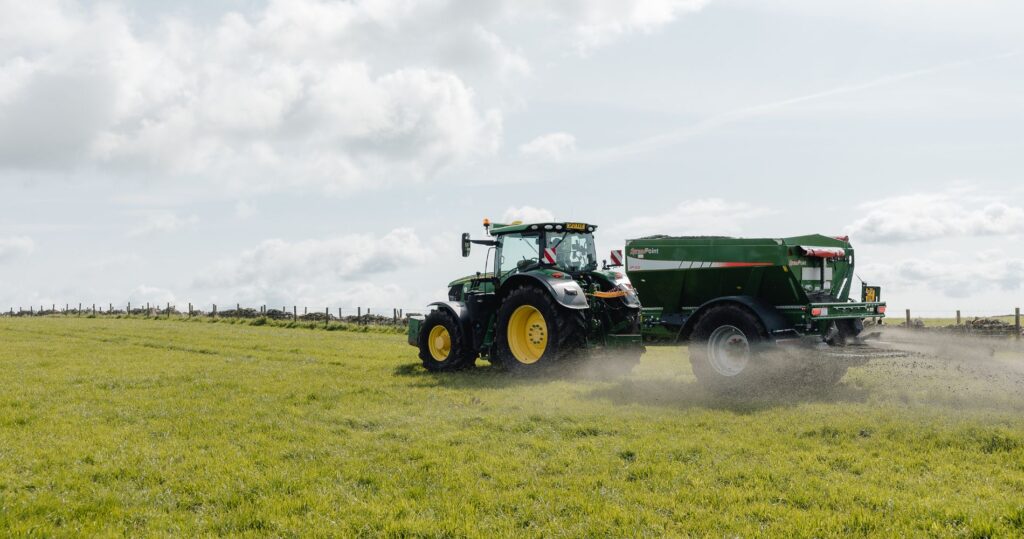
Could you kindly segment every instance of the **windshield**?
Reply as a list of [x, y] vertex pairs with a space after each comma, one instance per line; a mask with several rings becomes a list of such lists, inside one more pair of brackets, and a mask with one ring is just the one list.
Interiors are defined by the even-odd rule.
[[546, 248], [555, 250], [555, 266], [565, 271], [574, 272], [592, 271], [597, 269], [597, 260], [595, 242], [592, 234], [586, 233], [564, 232], [566, 233], [548, 233]]
[[499, 276], [503, 276], [517, 269], [521, 269], [538, 262], [540, 247], [540, 237], [539, 232], [527, 235], [521, 234], [507, 234], [502, 237], [501, 242], [500, 256], [496, 262]]

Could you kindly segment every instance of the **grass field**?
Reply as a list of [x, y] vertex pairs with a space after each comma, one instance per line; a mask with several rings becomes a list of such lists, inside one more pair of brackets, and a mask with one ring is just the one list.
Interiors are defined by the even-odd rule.
[[989, 359], [909, 358], [884, 360], [851, 370], [840, 386], [828, 391], [755, 395], [737, 401], [713, 397], [695, 385], [682, 349], [653, 349], [630, 377], [600, 380], [581, 375], [519, 380], [482, 366], [470, 372], [445, 375], [426, 374], [401, 335], [177, 321], [37, 318], [0, 320], [0, 536], [164, 535], [475, 536], [1021, 536], [1024, 532], [1024, 372], [1019, 353], [1001, 352]]

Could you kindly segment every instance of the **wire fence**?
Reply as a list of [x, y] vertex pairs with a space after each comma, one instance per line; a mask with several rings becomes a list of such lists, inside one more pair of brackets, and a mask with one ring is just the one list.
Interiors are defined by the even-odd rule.
[[[311, 310], [307, 306], [300, 307], [296, 305], [278, 308], [265, 305], [257, 307], [244, 307], [238, 303], [225, 309], [212, 303], [207, 310], [188, 303], [185, 309], [168, 303], [163, 306], [148, 304], [134, 306], [128, 302], [123, 310], [111, 303], [104, 305], [84, 305], [80, 303], [61, 306], [52, 303], [48, 310], [45, 305], [32, 306], [27, 309], [13, 307], [0, 315], [6, 317], [45, 316], [80, 316], [165, 317], [203, 317], [233, 319], [264, 319], [301, 322], [322, 322], [328, 325], [333, 322], [361, 325], [386, 326], [407, 326], [409, 316], [417, 313], [407, 313], [401, 308], [384, 309], [331, 307]], [[948, 311], [928, 310], [916, 311], [906, 308], [901, 318], [895, 311], [890, 311], [881, 324], [898, 326], [914, 329], [940, 329], [968, 334], [987, 335], [1011, 335], [1019, 337], [1022, 333], [1020, 307], [1005, 310], [1007, 314], [985, 315], [977, 314], [1001, 312], [997, 309], [973, 311], [952, 310]]]
[[112, 303], [84, 305], [79, 303], [60, 306], [56, 304], [35, 306], [13, 308], [0, 314], [4, 317], [58, 316], [79, 317], [97, 317], [194, 318], [261, 319], [302, 322], [345, 323], [357, 325], [388, 326], [407, 326], [409, 316], [417, 313], [406, 313], [403, 308], [377, 309], [358, 307], [351, 308], [337, 307], [311, 308], [294, 305], [278, 308], [265, 305], [257, 307], [244, 307], [238, 302], [225, 309], [223, 305], [211, 304], [202, 307], [189, 303], [185, 306], [179, 306], [168, 303], [161, 306], [148, 303], [144, 305], [134, 305], [127, 303], [123, 308]]
[[893, 325], [911, 329], [934, 330], [979, 336], [1013, 336], [1019, 339], [1023, 333], [1021, 322], [1020, 307], [1015, 307], [1007, 310], [993, 309], [974, 311], [950, 310], [918, 310], [906, 309], [902, 312], [890, 310], [887, 317], [881, 323], [885, 325]]

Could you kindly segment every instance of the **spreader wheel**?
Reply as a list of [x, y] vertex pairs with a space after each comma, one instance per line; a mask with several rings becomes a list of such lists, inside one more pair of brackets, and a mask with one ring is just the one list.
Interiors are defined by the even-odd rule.
[[764, 373], [764, 363], [759, 360], [757, 352], [765, 337], [765, 332], [759, 320], [747, 310], [737, 305], [721, 305], [710, 308], [697, 322], [692, 333], [689, 349], [690, 359], [694, 374], [703, 385], [714, 390], [729, 390], [740, 389], [761, 378]]

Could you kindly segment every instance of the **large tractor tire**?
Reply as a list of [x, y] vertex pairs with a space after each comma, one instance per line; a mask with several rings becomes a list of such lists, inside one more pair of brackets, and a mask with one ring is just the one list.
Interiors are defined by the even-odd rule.
[[513, 290], [506, 296], [498, 310], [495, 334], [495, 359], [497, 364], [512, 372], [523, 373], [541, 371], [558, 362], [566, 361], [585, 345], [585, 320], [582, 312], [565, 308], [558, 305], [547, 290], [532, 286], [522, 286]]
[[449, 311], [442, 309], [436, 309], [427, 315], [423, 323], [418, 337], [419, 355], [423, 365], [428, 371], [437, 372], [455, 371], [473, 366], [477, 356], [467, 341], [468, 338], [455, 316]]
[[766, 338], [766, 332], [758, 319], [746, 309], [737, 305], [726, 304], [710, 308], [696, 323], [692, 333], [689, 353], [693, 372], [702, 385], [714, 391], [727, 392], [753, 387], [757, 383], [763, 381], [767, 373], [767, 363], [756, 354]]

